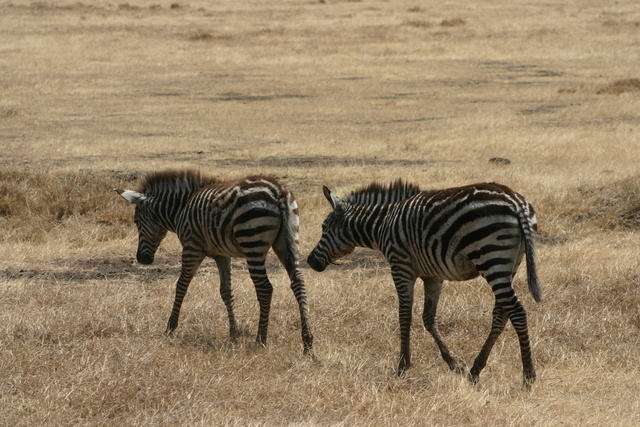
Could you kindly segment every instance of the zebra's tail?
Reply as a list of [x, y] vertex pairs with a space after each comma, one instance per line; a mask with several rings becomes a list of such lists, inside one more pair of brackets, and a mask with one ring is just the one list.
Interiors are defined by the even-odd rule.
[[288, 193], [280, 199], [279, 204], [283, 226], [280, 231], [283, 235], [285, 246], [285, 259], [283, 260], [287, 271], [292, 272], [297, 269], [299, 260], [299, 222], [298, 205], [291, 193]]
[[[534, 227], [527, 213], [524, 209], [518, 209], [518, 217], [521, 229], [524, 235], [525, 245], [525, 252], [527, 268], [528, 283], [529, 291], [536, 302], [542, 302], [542, 293], [539, 285], [537, 272], [535, 252], [535, 244]], [[529, 204], [529, 209], [532, 209]]]

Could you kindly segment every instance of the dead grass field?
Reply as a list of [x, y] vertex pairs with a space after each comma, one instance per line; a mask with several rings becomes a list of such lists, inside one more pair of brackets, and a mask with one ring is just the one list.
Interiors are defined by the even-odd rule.
[[[634, 426], [640, 424], [640, 17], [640, 4], [635, 0], [542, 2], [520, 1], [284, 1], [0, 1], [0, 425], [437, 425]], [[179, 244], [173, 235], [164, 242], [152, 267], [135, 264], [136, 234], [130, 206], [110, 189], [133, 186], [139, 173], [168, 168], [192, 167], [226, 178], [261, 172], [279, 177], [295, 192], [301, 208], [302, 254], [305, 258], [320, 236], [320, 224], [329, 209], [320, 189], [324, 183], [341, 195], [374, 180], [389, 181], [401, 177], [431, 189], [482, 181], [499, 181], [525, 195], [539, 213], [538, 266], [545, 301], [536, 305], [527, 292], [522, 270], [515, 286], [528, 312], [538, 380], [530, 392], [522, 390], [519, 348], [511, 325], [500, 338], [476, 387], [449, 371], [421, 324], [422, 290], [417, 290], [412, 340], [414, 363], [404, 379], [393, 376], [399, 348], [396, 293], [385, 262], [376, 254], [362, 249], [322, 274], [302, 266], [308, 287], [317, 361], [303, 356], [296, 305], [284, 272], [273, 257], [269, 265], [275, 289], [267, 349], [253, 347], [258, 311], [254, 290], [242, 260], [232, 265], [241, 340], [231, 346], [214, 262], [206, 262], [190, 287], [175, 336], [163, 337], [179, 269]], [[489, 330], [493, 297], [486, 284], [478, 280], [446, 285], [439, 308], [440, 329], [452, 350], [470, 366]], [[488, 162], [493, 157], [509, 158], [510, 164]]]

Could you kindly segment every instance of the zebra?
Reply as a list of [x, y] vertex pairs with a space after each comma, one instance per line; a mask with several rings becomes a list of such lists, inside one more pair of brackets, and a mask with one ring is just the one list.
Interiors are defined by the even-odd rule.
[[182, 303], [192, 279], [205, 257], [213, 257], [219, 270], [220, 292], [228, 313], [231, 342], [235, 342], [239, 334], [234, 314], [231, 284], [231, 257], [245, 257], [256, 291], [260, 312], [256, 343], [266, 346], [269, 315], [272, 296], [272, 285], [267, 277], [265, 262], [268, 250], [272, 248], [285, 268], [291, 281], [291, 287], [299, 306], [304, 354], [312, 354], [313, 336], [308, 325], [307, 294], [304, 281], [299, 269], [298, 252], [298, 236], [299, 220], [298, 207], [293, 194], [274, 178], [262, 176], [252, 176], [233, 181], [222, 181], [193, 170], [150, 172], [141, 178], [138, 191], [113, 189], [135, 206], [134, 221], [140, 233], [136, 258], [140, 264], [152, 264], [156, 250], [168, 232], [175, 232], [182, 245], [181, 272], [176, 284], [175, 299], [166, 330], [168, 336], [177, 328]]
[[506, 186], [494, 183], [482, 183], [434, 191], [421, 191], [418, 186], [398, 180], [387, 187], [374, 183], [340, 199], [324, 185], [323, 192], [333, 209], [322, 223], [322, 237], [307, 259], [309, 266], [317, 271], [322, 271], [336, 260], [353, 252], [356, 247], [364, 247], [380, 251], [389, 262], [399, 301], [400, 357], [396, 371], [400, 377], [410, 365], [410, 331], [415, 280], [421, 278], [425, 286], [423, 323], [434, 339], [444, 360], [452, 371], [463, 374], [467, 368], [452, 355], [439, 333], [436, 318], [436, 311], [444, 280], [465, 281], [481, 275], [492, 288], [495, 298], [491, 331], [468, 374], [470, 381], [475, 384], [498, 337], [509, 319], [516, 330], [519, 341], [523, 366], [524, 385], [528, 388], [537, 379], [531, 355], [526, 312], [516, 295], [512, 286], [513, 277], [524, 255], [526, 259], [529, 290], [535, 301], [539, 302], [543, 299], [538, 282], [534, 249], [534, 235], [537, 225], [534, 209], [523, 197]]

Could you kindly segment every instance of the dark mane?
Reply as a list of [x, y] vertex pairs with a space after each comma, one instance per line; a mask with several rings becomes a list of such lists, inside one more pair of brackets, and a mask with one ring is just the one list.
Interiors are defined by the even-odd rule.
[[355, 205], [368, 206], [377, 206], [390, 204], [404, 200], [421, 192], [420, 188], [417, 185], [404, 182], [399, 178], [397, 181], [387, 186], [379, 183], [374, 183], [353, 192], [344, 198], [345, 202]]
[[216, 178], [209, 177], [202, 174], [199, 171], [186, 169], [188, 170], [167, 170], [156, 172], [151, 172], [144, 175], [139, 182], [138, 187], [138, 191], [146, 195], [154, 195], [169, 190], [178, 190], [190, 192], [201, 188], [206, 185], [218, 182]]

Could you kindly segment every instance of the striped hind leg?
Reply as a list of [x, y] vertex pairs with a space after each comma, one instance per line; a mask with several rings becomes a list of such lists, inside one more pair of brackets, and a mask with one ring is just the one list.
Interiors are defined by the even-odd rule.
[[523, 384], [527, 389], [536, 381], [536, 372], [533, 364], [527, 322], [527, 315], [525, 309], [516, 297], [515, 306], [508, 310], [510, 320], [516, 331], [518, 336], [520, 346], [522, 363], [523, 365]]
[[443, 281], [438, 279], [427, 277], [423, 277], [424, 287], [424, 301], [423, 322], [425, 327], [433, 337], [440, 351], [442, 357], [451, 370], [457, 373], [463, 373], [465, 369], [464, 364], [460, 361], [455, 359], [444, 342], [439, 332], [436, 317], [437, 308], [439, 299], [443, 286]]
[[308, 325], [308, 317], [307, 294], [305, 285], [300, 271], [296, 269], [294, 272], [289, 272], [289, 276], [291, 280], [291, 288], [298, 303], [299, 307], [301, 322], [301, 330], [303, 345], [303, 353], [307, 355], [312, 355], [313, 340], [313, 336]]
[[512, 286], [513, 274], [483, 274], [492, 287], [496, 300], [493, 312], [493, 321], [490, 334], [477, 357], [470, 372], [470, 378], [472, 382], [477, 382], [481, 370], [486, 366], [486, 362], [495, 342], [506, 326], [506, 321], [510, 320], [516, 331], [520, 346], [523, 369], [524, 385], [528, 388], [536, 379], [535, 369], [533, 365], [528, 331], [526, 311], [518, 299]]
[[257, 336], [256, 343], [262, 346], [266, 346], [268, 325], [273, 288], [267, 276], [265, 267], [266, 253], [254, 253], [246, 255], [249, 272], [255, 287], [260, 310]]
[[312, 354], [313, 341], [313, 337], [308, 324], [308, 312], [306, 287], [301, 274], [299, 270], [296, 269], [292, 272], [288, 272], [291, 282], [291, 288], [298, 303], [299, 307], [301, 322], [301, 332], [303, 344], [303, 352], [308, 355]]
[[301, 330], [303, 345], [303, 352], [307, 355], [312, 355], [313, 337], [308, 324], [308, 316], [307, 293], [305, 283], [301, 274], [297, 266], [297, 255], [291, 254], [287, 256], [287, 248], [282, 245], [286, 244], [279, 239], [274, 244], [272, 248], [286, 269], [291, 282], [291, 288], [297, 301], [299, 307], [301, 322]]
[[176, 283], [176, 292], [172, 310], [165, 333], [170, 336], [177, 327], [179, 322], [179, 317], [182, 303], [192, 279], [202, 262], [205, 256], [203, 253], [183, 250], [181, 272], [180, 276]]
[[217, 256], [214, 259], [217, 265], [220, 279], [220, 293], [227, 310], [228, 314], [230, 334], [230, 338], [232, 342], [236, 342], [238, 335], [237, 326], [234, 313], [233, 304], [234, 300], [231, 285], [231, 261], [229, 257]]
[[472, 383], [477, 383], [480, 373], [485, 366], [490, 353], [497, 339], [505, 328], [508, 318], [503, 307], [496, 301], [493, 311], [491, 331], [482, 348], [475, 360], [472, 368], [469, 373], [469, 378]]

